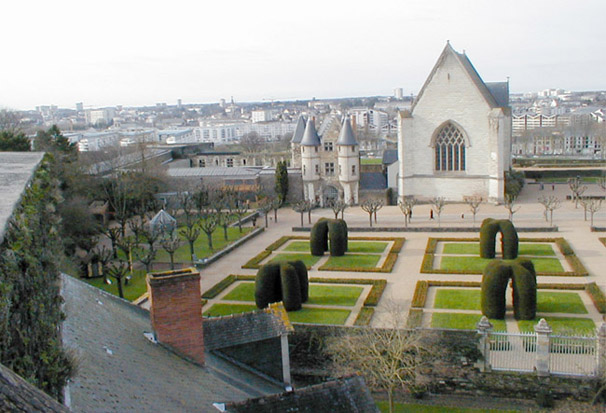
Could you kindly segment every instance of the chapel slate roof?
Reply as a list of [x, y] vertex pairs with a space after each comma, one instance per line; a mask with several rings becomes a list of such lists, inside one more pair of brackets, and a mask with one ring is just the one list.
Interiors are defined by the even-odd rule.
[[291, 143], [300, 143], [303, 137], [305, 131], [306, 125], [306, 121], [303, 115], [300, 115], [298, 119], [292, 139]]
[[305, 129], [304, 135], [301, 141], [301, 146], [320, 146], [321, 142], [316, 130], [314, 120], [310, 118], [307, 122], [307, 125]]
[[320, 384], [302, 388], [287, 392], [239, 402], [226, 403], [224, 412], [233, 413], [247, 413], [251, 412], [262, 413], [294, 412], [301, 413], [370, 413], [379, 411], [372, 397], [361, 376], [355, 375]]
[[64, 345], [75, 352], [75, 357], [79, 360], [77, 372], [69, 385], [71, 408], [77, 412], [170, 411], [213, 412], [212, 402], [220, 401], [239, 401], [277, 392], [283, 389], [206, 352], [205, 367], [201, 367], [180, 357], [162, 345], [153, 343], [144, 336], [144, 332], [153, 332], [148, 312], [128, 302], [66, 275], [62, 275], [62, 295], [65, 301], [64, 310], [67, 316], [63, 326], [63, 337]]
[[383, 151], [382, 164], [385, 165], [390, 165], [397, 161], [398, 161], [398, 154], [396, 149], [387, 149]]
[[286, 311], [281, 303], [272, 304], [265, 309], [252, 312], [237, 314], [221, 317], [205, 318], [203, 324], [206, 349], [210, 351], [223, 348], [279, 337], [283, 334], [287, 334], [295, 330], [290, 323]]
[[360, 175], [360, 190], [378, 190], [387, 188], [387, 182], [386, 177], [383, 173], [379, 172], [362, 172]]
[[0, 364], [0, 412], [39, 412], [62, 413], [70, 412], [68, 408], [61, 404], [45, 393], [24, 380], [18, 375], [8, 368]]
[[351, 124], [348, 118], [345, 118], [340, 132], [339, 137], [336, 143], [338, 145], [349, 146], [353, 146], [358, 145], [356, 140], [352, 129]]
[[488, 89], [496, 101], [499, 107], [509, 107], [509, 82], [486, 82], [485, 84]]

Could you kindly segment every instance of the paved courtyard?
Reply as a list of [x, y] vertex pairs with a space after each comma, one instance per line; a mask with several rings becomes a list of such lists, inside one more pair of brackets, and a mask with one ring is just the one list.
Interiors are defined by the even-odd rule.
[[[421, 274], [420, 270], [427, 242], [429, 237], [477, 237], [480, 223], [485, 218], [508, 218], [508, 212], [503, 206], [487, 204], [481, 206], [476, 217], [475, 230], [472, 223], [472, 215], [467, 204], [446, 204], [441, 217], [440, 227], [469, 227], [469, 232], [351, 232], [349, 236], [385, 236], [406, 237], [406, 242], [391, 273], [353, 272], [338, 272], [311, 270], [310, 277], [386, 279], [388, 284], [372, 320], [371, 326], [382, 326], [390, 322], [394, 306], [403, 312], [408, 313], [417, 280], [452, 280], [481, 281], [481, 275]], [[549, 225], [544, 218], [544, 207], [537, 202], [539, 196], [555, 195], [562, 201], [561, 207], [554, 212], [554, 224], [559, 228], [558, 232], [542, 232], [520, 233], [520, 237], [543, 238], [564, 237], [570, 244], [590, 274], [586, 277], [558, 277], [542, 276], [538, 281], [542, 283], [583, 283], [596, 282], [602, 290], [606, 292], [606, 247], [599, 241], [599, 237], [606, 237], [606, 233], [591, 232], [589, 218], [585, 221], [582, 207], [575, 208], [574, 203], [564, 200], [571, 193], [567, 184], [545, 185], [543, 191], [538, 184], [530, 183], [525, 186], [518, 200], [519, 209], [513, 216], [514, 225], [521, 227], [544, 227]], [[230, 274], [254, 275], [257, 271], [240, 267], [270, 244], [285, 235], [308, 235], [308, 233], [293, 232], [291, 227], [300, 226], [300, 215], [289, 208], [283, 208], [278, 213], [278, 223], [274, 222], [272, 212], [268, 228], [261, 234], [201, 271], [201, 286], [203, 292]], [[386, 227], [404, 227], [403, 215], [397, 206], [385, 206], [377, 214], [378, 222], [375, 226]], [[414, 209], [411, 227], [438, 227], [437, 217], [430, 221], [430, 205], [417, 205]], [[357, 206], [346, 209], [344, 217], [349, 227], [369, 227], [368, 214]], [[606, 202], [602, 209], [594, 215], [594, 226], [606, 227]], [[334, 217], [331, 209], [317, 209], [312, 212], [312, 224], [320, 217]], [[596, 185], [590, 185], [585, 195], [604, 195], [603, 191]], [[256, 224], [263, 225], [265, 220], [259, 219]], [[304, 223], [309, 226], [306, 215]]]

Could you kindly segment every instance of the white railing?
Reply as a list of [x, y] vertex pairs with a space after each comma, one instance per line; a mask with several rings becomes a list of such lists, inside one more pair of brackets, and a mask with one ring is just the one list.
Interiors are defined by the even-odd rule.
[[477, 327], [480, 338], [480, 349], [484, 357], [480, 367], [483, 371], [495, 370], [525, 372], [536, 372], [540, 375], [555, 375], [588, 376], [593, 377], [606, 371], [606, 323], [601, 326], [596, 336], [573, 336], [553, 335], [551, 329], [543, 318], [535, 327], [535, 332], [519, 333], [493, 332], [491, 325], [484, 316]]

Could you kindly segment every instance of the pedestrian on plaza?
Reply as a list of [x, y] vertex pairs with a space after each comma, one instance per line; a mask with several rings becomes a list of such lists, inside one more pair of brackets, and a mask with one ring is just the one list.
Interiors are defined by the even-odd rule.
[[433, 209], [430, 209], [430, 220], [433, 220], [434, 218], [434, 216]]

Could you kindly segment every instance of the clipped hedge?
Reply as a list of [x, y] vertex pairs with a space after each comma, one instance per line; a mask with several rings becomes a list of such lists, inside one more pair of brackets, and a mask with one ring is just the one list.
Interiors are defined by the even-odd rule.
[[242, 266], [243, 269], [257, 269], [260, 267], [260, 263], [264, 260], [271, 255], [272, 251], [268, 250], [263, 250], [258, 254]]
[[599, 240], [605, 247], [606, 245], [606, 238], [599, 238]]
[[426, 253], [423, 258], [423, 259], [420, 272], [423, 273], [433, 273], [441, 271], [448, 271], [443, 273], [450, 273], [450, 270], [444, 270], [434, 269], [433, 267], [434, 259], [435, 257], [433, 253]]
[[485, 267], [482, 279], [481, 290], [481, 308], [482, 314], [489, 318], [496, 319], [504, 319], [506, 308], [506, 292], [507, 284], [511, 276], [511, 266], [507, 265], [500, 260], [491, 262]]
[[354, 323], [355, 326], [368, 326], [374, 314], [375, 310], [373, 307], [362, 307], [359, 312], [357, 317]]
[[606, 297], [602, 291], [595, 282], [593, 282], [585, 285], [585, 291], [589, 294], [591, 299], [596, 307], [600, 313], [605, 314], [606, 312]]
[[518, 259], [517, 262], [511, 265], [513, 282], [513, 297], [514, 315], [517, 320], [531, 320], [536, 317], [537, 299], [537, 292], [536, 273], [533, 265], [531, 261], [526, 259]]
[[275, 241], [264, 249], [271, 251], [275, 251], [287, 242], [294, 239], [308, 239], [307, 237], [301, 236], [282, 236], [282, 237]]
[[224, 290], [236, 281], [236, 275], [230, 275], [220, 281], [212, 287], [203, 293], [202, 294], [202, 298], [206, 299], [210, 299], [214, 298]]
[[[301, 288], [299, 282], [297, 271], [293, 265], [288, 262], [280, 263], [279, 271], [281, 286], [281, 292], [283, 304], [286, 311], [296, 311], [302, 308]], [[265, 308], [264, 306], [259, 308]]]
[[517, 258], [518, 254], [519, 246], [519, 240], [516, 229], [513, 224], [510, 220], [500, 220], [499, 225], [501, 233], [502, 231], [503, 247], [503, 259], [513, 259]]
[[430, 287], [429, 282], [424, 280], [419, 280], [421, 281], [417, 281], [414, 293], [411, 304], [411, 308], [421, 308], [425, 307], [426, 300], [429, 287]]
[[324, 218], [321, 218], [314, 224], [311, 230], [310, 235], [310, 250], [312, 255], [317, 256], [322, 256], [324, 252], [328, 250], [328, 219]]
[[420, 309], [410, 308], [407, 320], [406, 328], [412, 329], [422, 327], [423, 310]]
[[394, 238], [393, 241], [394, 241], [391, 250], [390, 248], [390, 253], [397, 253], [401, 252], [401, 248], [402, 249], [405, 242], [405, 238]]
[[262, 309], [267, 307], [271, 303], [282, 301], [282, 293], [283, 289], [281, 285], [281, 267], [282, 263], [269, 263], [264, 265], [258, 270], [255, 281], [255, 302], [258, 308]]
[[295, 269], [298, 277], [301, 294], [301, 302], [307, 302], [309, 297], [309, 282], [308, 271], [306, 265], [300, 260], [290, 262]]
[[495, 258], [496, 252], [495, 239], [498, 232], [502, 233], [503, 255], [503, 259], [517, 259], [519, 239], [516, 230], [510, 220], [497, 220], [490, 218], [486, 218], [482, 223], [480, 231], [480, 257], [485, 258]]
[[344, 284], [361, 285], [372, 285], [371, 290], [363, 304], [363, 306], [376, 306], [378, 303], [387, 285], [387, 281], [383, 279], [357, 279], [335, 278], [321, 278], [313, 277], [308, 281], [316, 283]]
[[328, 230], [330, 241], [329, 251], [331, 256], [344, 256], [347, 249], [348, 240], [347, 239], [347, 226], [344, 220], [330, 220], [328, 223]]

